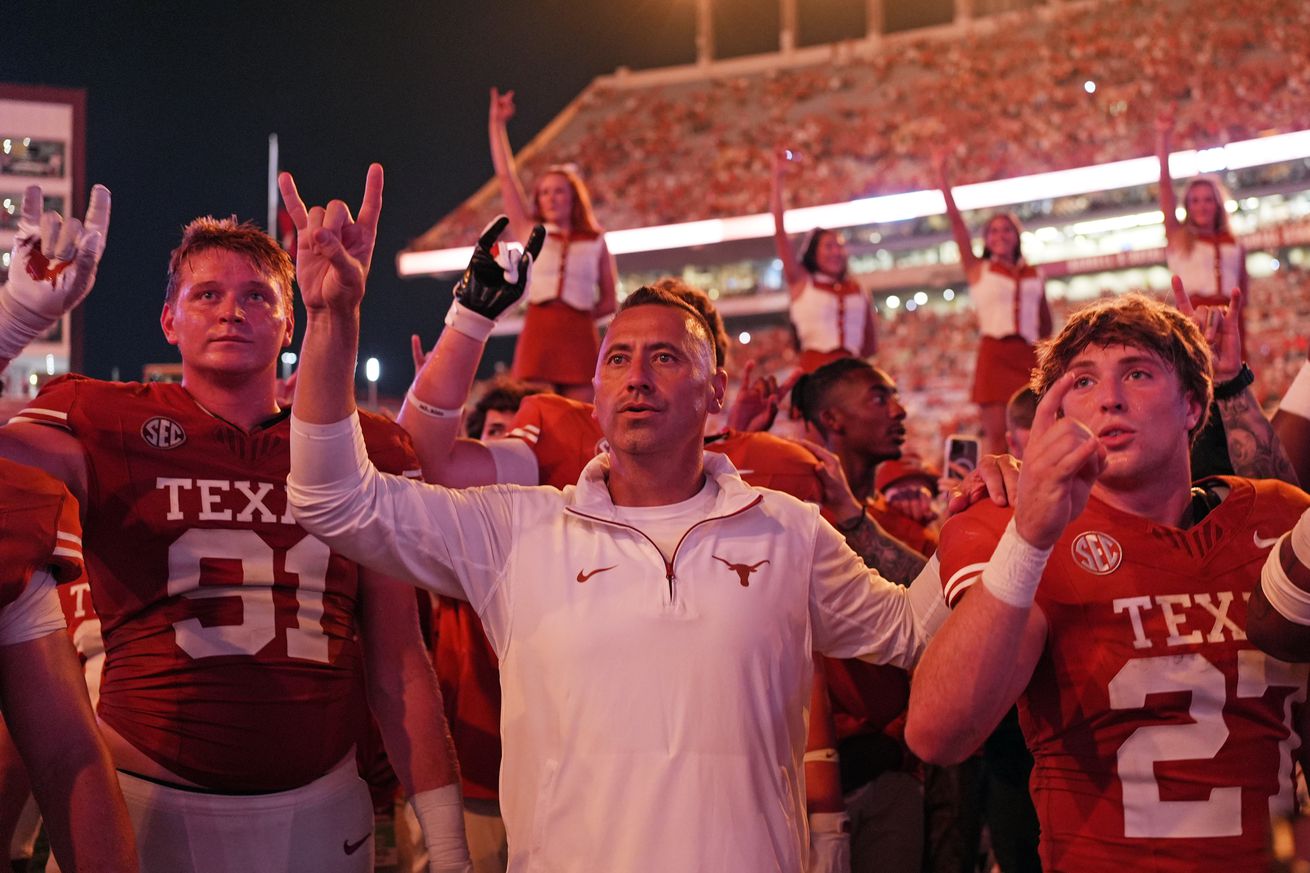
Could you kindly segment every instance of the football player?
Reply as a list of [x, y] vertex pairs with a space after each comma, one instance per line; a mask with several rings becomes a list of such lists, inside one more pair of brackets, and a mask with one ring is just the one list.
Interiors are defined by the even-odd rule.
[[[144, 871], [371, 871], [373, 807], [355, 765], [353, 746], [371, 709], [426, 835], [433, 871], [466, 869], [458, 787], [435, 678], [420, 639], [413, 590], [377, 576], [337, 554], [297, 525], [287, 508], [288, 414], [276, 401], [278, 359], [293, 337], [293, 268], [290, 256], [256, 226], [206, 217], [189, 224], [170, 261], [160, 327], [182, 356], [181, 384], [108, 382], [72, 375], [54, 380], [0, 434], [0, 454], [46, 469], [66, 484], [83, 505], [88, 575], [107, 650], [98, 714], [129, 807]], [[41, 212], [40, 188], [27, 189], [11, 269], [11, 292], [0, 301], [0, 349], [23, 342], [81, 300], [93, 276], [62, 243], [59, 215]], [[417, 463], [402, 430], [378, 416], [365, 416], [369, 452], [387, 470], [416, 475]], [[381, 198], [381, 170], [371, 170], [358, 222], [351, 221], [346, 255], [368, 268]], [[301, 276], [331, 272], [313, 252], [301, 252]], [[332, 201], [334, 221], [350, 210]], [[98, 189], [106, 213], [109, 193]]]
[[1274, 540], [1310, 502], [1305, 494], [1281, 482], [1225, 477], [1190, 484], [1189, 444], [1202, 427], [1212, 398], [1211, 358], [1205, 337], [1187, 315], [1139, 295], [1127, 295], [1078, 311], [1042, 353], [1033, 385], [1040, 395], [1013, 512], [983, 502], [945, 525], [939, 551], [946, 600], [956, 609], [924, 656], [914, 679], [907, 736], [911, 748], [930, 761], [957, 761], [973, 752], [1015, 700], [1036, 763], [1030, 784], [1041, 822], [1041, 861], [1047, 871], [1174, 871], [1266, 869], [1270, 814], [1292, 803], [1292, 752], [1301, 742], [1292, 722], [1295, 705], [1305, 700], [1307, 669], [1267, 657], [1246, 639], [1247, 601]]

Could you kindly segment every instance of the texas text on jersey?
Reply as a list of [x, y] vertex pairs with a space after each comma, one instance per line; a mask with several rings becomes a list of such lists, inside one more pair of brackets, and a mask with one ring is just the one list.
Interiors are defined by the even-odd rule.
[[[289, 467], [289, 417], [283, 414], [248, 433], [206, 412], [178, 384], [109, 384], [73, 376], [52, 381], [18, 419], [66, 428], [83, 443], [88, 475], [85, 539], [93, 601], [102, 623], [107, 658], [98, 715], [132, 745], [178, 776], [219, 791], [272, 791], [303, 785], [327, 772], [346, 755], [358, 732], [364, 707], [360, 645], [357, 638], [358, 568], [297, 526], [286, 507], [285, 482]], [[364, 417], [364, 431], [372, 456], [384, 470], [403, 473], [418, 468], [404, 433], [383, 418]]]

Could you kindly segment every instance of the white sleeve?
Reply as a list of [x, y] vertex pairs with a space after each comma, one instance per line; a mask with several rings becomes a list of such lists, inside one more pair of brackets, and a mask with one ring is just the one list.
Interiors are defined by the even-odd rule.
[[818, 523], [812, 565], [810, 606], [814, 649], [827, 656], [838, 658], [855, 658], [909, 668], [917, 662], [931, 631], [942, 622], [935, 615], [941, 597], [935, 562], [931, 562], [909, 588], [892, 583], [866, 567], [862, 560], [830, 525]]
[[57, 594], [55, 581], [47, 570], [38, 570], [33, 573], [28, 584], [18, 598], [0, 610], [0, 646], [8, 646], [30, 641], [53, 633], [66, 631], [66, 623]]
[[539, 465], [535, 454], [530, 446], [521, 439], [512, 438], [487, 441], [483, 444], [491, 454], [495, 465], [497, 484], [511, 484], [534, 486], [539, 484]]
[[369, 568], [438, 593], [469, 600], [478, 612], [502, 583], [511, 548], [514, 525], [514, 502], [508, 488], [498, 487], [452, 490], [380, 472], [368, 457], [357, 415], [329, 425], [315, 425], [293, 418], [291, 422], [291, 467], [287, 485], [288, 499], [297, 522], [342, 555]]

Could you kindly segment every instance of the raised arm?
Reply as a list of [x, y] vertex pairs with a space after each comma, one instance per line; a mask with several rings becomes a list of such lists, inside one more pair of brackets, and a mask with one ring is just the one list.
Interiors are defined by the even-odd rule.
[[1233, 289], [1227, 310], [1214, 306], [1193, 307], [1179, 277], [1173, 276], [1172, 285], [1176, 306], [1197, 324], [1211, 348], [1215, 399], [1214, 406], [1221, 417], [1225, 432], [1229, 459], [1235, 474], [1250, 478], [1273, 478], [1299, 487], [1299, 478], [1273, 425], [1266, 417], [1248, 382], [1250, 370], [1243, 370], [1240, 323], [1245, 294], [1238, 288]]
[[1169, 165], [1169, 156], [1171, 151], [1174, 122], [1172, 112], [1163, 112], [1157, 118], [1155, 124], [1157, 136], [1157, 146], [1156, 151], [1160, 170], [1159, 189], [1159, 200], [1168, 242], [1172, 241], [1181, 227], [1176, 215], [1177, 202]]
[[500, 185], [504, 209], [509, 218], [512, 233], [518, 240], [526, 240], [533, 229], [531, 202], [524, 189], [518, 174], [515, 158], [508, 138], [507, 123], [515, 113], [514, 94], [513, 90], [502, 93], [494, 86], [490, 91], [489, 117], [488, 128], [490, 147], [495, 173]]
[[928, 561], [922, 555], [884, 530], [868, 513], [865, 507], [853, 494], [839, 458], [831, 451], [816, 443], [806, 440], [800, 442], [818, 459], [817, 475], [823, 490], [823, 507], [829, 518], [835, 519], [834, 526], [844, 537], [848, 546], [860, 557], [867, 567], [877, 570], [883, 578], [900, 585], [909, 586], [920, 574]]
[[[474, 496], [379, 472], [367, 455], [354, 401], [354, 367], [358, 343], [359, 313], [382, 201], [382, 169], [376, 163], [370, 169], [358, 220], [352, 219], [345, 204], [334, 200], [325, 208], [306, 209], [287, 173], [278, 179], [285, 203], [297, 229], [297, 274], [308, 317], [291, 424], [291, 462], [287, 485], [288, 501], [297, 522], [340, 554], [376, 570], [448, 596], [469, 598], [464, 586], [495, 586], [508, 555], [513, 509], [505, 495]], [[460, 577], [451, 571], [457, 566], [466, 572]]]
[[784, 218], [784, 193], [785, 177], [791, 161], [795, 159], [793, 153], [789, 150], [778, 148], [772, 156], [771, 175], [770, 208], [774, 223], [775, 252], [782, 264], [784, 278], [793, 297], [798, 294], [807, 278], [806, 272], [798, 260], [786, 233]]
[[954, 199], [949, 174], [948, 157], [945, 150], [940, 150], [931, 155], [939, 187], [943, 196], [946, 215], [951, 228], [953, 238], [959, 250], [962, 267], [969, 282], [975, 282], [982, 261], [974, 252], [971, 234]]
[[381, 208], [384, 173], [380, 164], [370, 165], [357, 220], [342, 200], [331, 200], [326, 207], [307, 208], [299, 194], [291, 174], [284, 172], [279, 175], [279, 186], [285, 205], [297, 230], [297, 278], [307, 316], [293, 410], [298, 420], [314, 424], [330, 424], [347, 418], [355, 412], [354, 377], [358, 351], [360, 310], [371, 262]]
[[511, 262], [512, 255], [502, 246], [499, 260], [490, 253], [509, 220], [501, 215], [485, 228], [477, 244], [473, 258], [455, 289], [455, 298], [435, 347], [422, 363], [397, 420], [411, 434], [427, 482], [453, 487], [494, 484], [497, 480], [495, 462], [489, 450], [479, 441], [460, 438], [461, 410], [467, 400], [486, 341], [498, 317], [522, 296], [531, 263], [544, 239], [544, 228], [535, 226], [521, 261]]
[[[32, 341], [45, 332], [82, 301], [92, 288], [107, 236], [111, 206], [110, 191], [100, 184], [93, 187], [85, 222], [72, 218], [65, 220], [56, 212], [42, 212], [43, 196], [41, 187], [34, 185], [25, 190], [7, 281], [0, 288], [0, 373]], [[86, 465], [80, 443], [68, 433], [38, 424], [15, 422], [0, 428], [0, 456], [44, 470], [64, 482], [81, 503], [86, 497]]]
[[457, 761], [435, 673], [421, 640], [414, 587], [371, 573], [364, 574], [362, 631], [369, 707], [377, 721], [389, 759], [418, 818], [428, 853], [430, 871], [471, 871], [464, 827]]
[[1047, 393], [1039, 405], [1020, 478], [1014, 521], [1006, 530], [982, 574], [980, 584], [973, 584], [929, 645], [914, 675], [905, 738], [911, 749], [926, 761], [945, 764], [962, 761], [978, 748], [1026, 687], [1044, 648], [1047, 626], [1045, 615], [1032, 603], [1049, 554], [1068, 522], [1082, 512], [1094, 481], [1104, 467], [1105, 450], [1085, 425], [1056, 415], [1073, 379], [1066, 374]]
[[44, 333], [81, 302], [91, 290], [107, 238], [111, 203], [109, 190], [101, 185], [93, 186], [85, 223], [73, 218], [63, 219], [56, 211], [43, 212], [43, 193], [39, 185], [30, 185], [25, 190], [6, 283], [0, 287], [0, 373], [31, 342]]

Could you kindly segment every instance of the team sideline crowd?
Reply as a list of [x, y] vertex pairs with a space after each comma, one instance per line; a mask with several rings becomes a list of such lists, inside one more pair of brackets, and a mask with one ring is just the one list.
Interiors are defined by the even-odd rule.
[[[412, 341], [416, 373], [396, 420], [357, 408], [354, 393], [360, 323], [383, 205], [384, 169], [370, 165], [358, 204], [306, 205], [287, 172], [278, 181], [296, 236], [290, 253], [254, 224], [202, 216], [187, 225], [169, 261], [159, 326], [182, 360], [181, 382], [111, 382], [70, 374], [50, 381], [0, 432], [0, 841], [22, 871], [42, 826], [51, 852], [46, 870], [355, 873], [370, 871], [786, 872], [1275, 871], [1276, 834], [1297, 811], [1310, 675], [1310, 428], [1310, 361], [1291, 381], [1271, 422], [1245, 354], [1246, 251], [1229, 224], [1222, 180], [1198, 176], [1177, 191], [1167, 169], [1175, 118], [1163, 111], [1154, 125], [1173, 299], [1130, 293], [1055, 316], [1015, 215], [999, 213], [972, 229], [954, 203], [950, 144], [928, 157], [965, 270], [978, 338], [970, 395], [982, 432], [952, 440], [941, 465], [905, 452], [907, 414], [873, 303], [850, 274], [843, 235], [817, 227], [797, 243], [783, 228], [794, 153], [779, 147], [767, 178], [798, 368], [788, 374], [745, 368], [729, 393], [727, 330], [708, 294], [672, 277], [620, 294], [615, 264], [577, 168], [552, 166], [524, 185], [506, 131], [515, 96], [491, 90], [488, 134], [504, 212], [484, 227], [431, 351]], [[0, 371], [90, 294], [110, 235], [111, 192], [95, 185], [84, 218], [44, 211], [41, 187], [28, 187], [0, 303]], [[471, 403], [476, 373], [497, 318], [526, 306], [511, 375]], [[295, 380], [278, 380], [278, 360], [293, 343], [296, 293], [306, 317]]]

